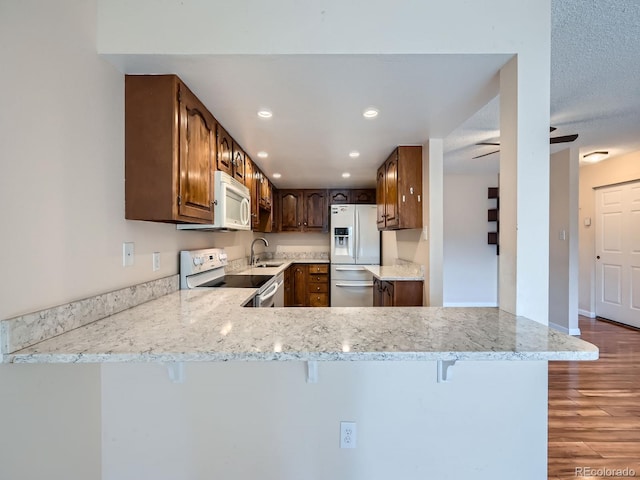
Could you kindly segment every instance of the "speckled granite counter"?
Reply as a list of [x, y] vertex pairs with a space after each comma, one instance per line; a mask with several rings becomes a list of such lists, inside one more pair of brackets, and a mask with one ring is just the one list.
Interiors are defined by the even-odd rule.
[[372, 273], [377, 279], [385, 281], [401, 281], [420, 280], [424, 280], [424, 272], [416, 265], [397, 265], [387, 266], [367, 265], [363, 267]]
[[587, 342], [562, 334], [530, 320], [517, 317], [493, 308], [273, 308], [263, 309], [243, 308], [239, 306], [256, 292], [252, 289], [195, 289], [178, 291], [15, 352], [4, 355], [3, 361], [21, 363], [229, 361], [280, 361], [303, 360], [340, 361], [371, 360], [591, 360], [598, 357], [598, 349]]

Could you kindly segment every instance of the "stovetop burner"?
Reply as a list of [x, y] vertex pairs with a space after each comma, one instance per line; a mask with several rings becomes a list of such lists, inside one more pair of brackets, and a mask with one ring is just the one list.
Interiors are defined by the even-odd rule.
[[234, 288], [260, 288], [274, 277], [271, 275], [225, 275], [223, 277], [198, 285], [200, 287]]

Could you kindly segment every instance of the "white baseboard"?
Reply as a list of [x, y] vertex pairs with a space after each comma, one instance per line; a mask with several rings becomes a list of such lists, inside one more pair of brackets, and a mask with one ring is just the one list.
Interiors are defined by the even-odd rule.
[[578, 314], [589, 318], [596, 318], [596, 316], [595, 312], [585, 311], [587, 310], [578, 309]]
[[570, 329], [566, 327], [558, 325], [554, 323], [550, 322], [548, 326], [563, 333], [568, 334], [574, 336], [578, 336], [582, 333], [581, 332], [579, 328], [572, 328]]
[[492, 307], [494, 308], [499, 306], [494, 302], [444, 302], [443, 305], [445, 307]]

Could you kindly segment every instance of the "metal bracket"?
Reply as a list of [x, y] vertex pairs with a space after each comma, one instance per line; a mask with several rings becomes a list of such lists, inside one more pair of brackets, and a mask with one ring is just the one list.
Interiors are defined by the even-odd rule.
[[175, 363], [170, 363], [166, 365], [169, 378], [171, 382], [179, 384], [184, 383], [184, 362], [177, 362]]
[[453, 377], [452, 367], [456, 364], [456, 360], [437, 360], [437, 383], [447, 383], [451, 381]]
[[307, 383], [318, 383], [318, 366], [317, 361], [307, 361], [307, 380], [306, 378]]

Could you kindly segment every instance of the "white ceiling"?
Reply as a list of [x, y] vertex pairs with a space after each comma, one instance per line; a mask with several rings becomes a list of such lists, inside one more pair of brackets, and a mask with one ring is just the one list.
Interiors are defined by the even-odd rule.
[[[475, 143], [499, 137], [499, 110], [497, 73], [508, 59], [508, 55], [380, 55], [176, 56], [123, 55], [109, 57], [125, 73], [177, 73], [279, 188], [347, 187], [374, 187], [376, 169], [396, 145], [424, 144], [428, 138], [445, 138], [445, 169], [451, 172], [498, 172], [498, 154], [474, 160], [470, 157], [492, 151], [493, 147], [479, 147]], [[551, 124], [559, 129], [551, 136], [579, 133], [579, 139], [570, 145], [579, 147], [581, 154], [596, 150], [608, 150], [613, 156], [640, 149], [640, 0], [552, 0]], [[381, 112], [376, 120], [363, 119], [362, 110], [373, 105]], [[270, 120], [259, 119], [256, 114], [259, 108], [269, 108], [274, 114]], [[351, 159], [348, 155], [353, 149], [361, 152], [360, 158]], [[269, 152], [268, 159], [257, 158], [257, 151]], [[283, 175], [278, 181], [271, 177], [276, 171]], [[340, 177], [344, 171], [352, 174], [347, 180]]]
[[[577, 147], [581, 155], [598, 150], [608, 151], [611, 158], [640, 149], [640, 2], [636, 0], [552, 0], [551, 75], [551, 125], [558, 128], [551, 136], [559, 136], [579, 133], [578, 139], [574, 143], [553, 145], [550, 151], [555, 152], [568, 146]], [[495, 138], [499, 135], [499, 102], [496, 97], [445, 139], [445, 163], [448, 171], [463, 172], [498, 172], [499, 153], [472, 161], [471, 157], [494, 151], [492, 146], [475, 146], [475, 143]]]

